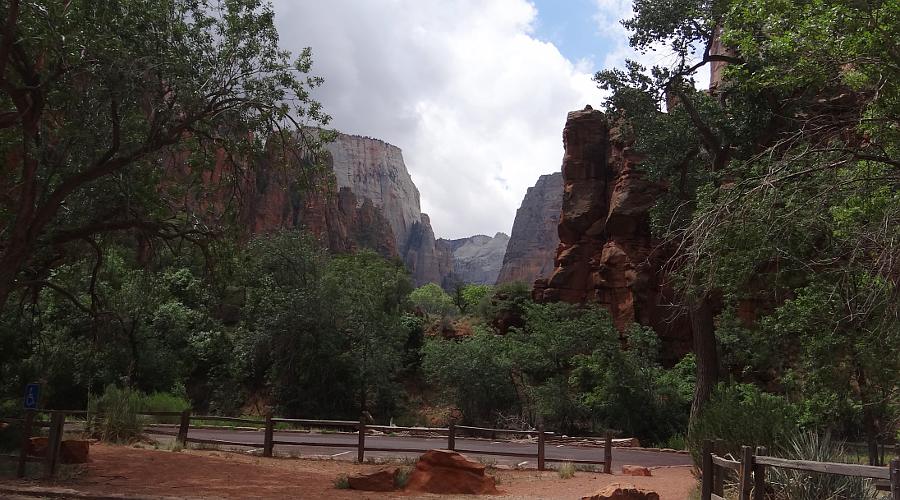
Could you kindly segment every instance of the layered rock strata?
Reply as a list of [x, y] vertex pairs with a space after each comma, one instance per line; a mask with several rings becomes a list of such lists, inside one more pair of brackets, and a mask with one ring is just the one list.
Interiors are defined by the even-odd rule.
[[572, 303], [598, 303], [607, 307], [617, 328], [624, 333], [633, 322], [653, 327], [663, 340], [665, 352], [673, 357], [687, 352], [690, 346], [690, 332], [684, 319], [676, 317], [665, 305], [671, 302], [662, 271], [666, 256], [651, 236], [649, 211], [663, 188], [645, 178], [638, 167], [641, 159], [601, 112], [589, 107], [569, 113], [563, 134], [565, 150], [562, 168], [564, 186], [561, 215], [558, 230], [560, 242], [556, 253], [555, 268], [550, 278], [535, 281], [534, 296], [539, 301], [564, 301]]
[[501, 269], [497, 278], [497, 284], [515, 282], [533, 283], [537, 278], [548, 277], [554, 268], [554, 260], [559, 242], [558, 232], [563, 194], [563, 176], [560, 171], [552, 174], [542, 175], [534, 186], [528, 189], [520, 207], [517, 211]]

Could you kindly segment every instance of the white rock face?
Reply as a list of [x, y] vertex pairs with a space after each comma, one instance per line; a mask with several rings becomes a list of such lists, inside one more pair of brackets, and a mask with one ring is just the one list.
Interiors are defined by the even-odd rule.
[[401, 150], [397, 147], [377, 139], [343, 134], [338, 134], [336, 140], [326, 146], [333, 159], [333, 167], [338, 187], [349, 187], [361, 203], [365, 199], [371, 200], [375, 206], [380, 208], [391, 226], [398, 248], [402, 252], [406, 247], [413, 225], [421, 221], [420, 195], [405, 166]]
[[444, 246], [450, 254], [452, 261], [452, 274], [444, 283], [445, 288], [451, 287], [458, 282], [465, 283], [494, 284], [501, 269], [509, 238], [505, 233], [498, 233], [493, 237], [482, 235], [477, 235], [467, 238], [452, 240], [438, 240], [439, 246]]

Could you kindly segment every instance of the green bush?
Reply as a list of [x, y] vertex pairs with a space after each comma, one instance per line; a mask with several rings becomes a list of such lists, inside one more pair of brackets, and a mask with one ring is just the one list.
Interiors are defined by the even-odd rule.
[[725, 452], [738, 456], [741, 446], [766, 446], [771, 453], [779, 453], [790, 436], [794, 435], [798, 430], [797, 419], [798, 413], [796, 408], [780, 396], [763, 392], [752, 384], [728, 384], [720, 383], [701, 413], [689, 430], [688, 445], [695, 462], [699, 463], [699, 451], [705, 439], [722, 440], [725, 448]]
[[448, 340], [438, 338], [427, 340], [423, 348], [422, 368], [427, 380], [436, 387], [440, 387], [450, 403], [454, 404], [463, 412], [464, 422], [472, 424], [487, 424], [492, 422], [491, 418], [496, 411], [513, 411], [516, 406], [517, 397], [508, 360], [501, 354], [506, 350], [506, 339], [479, 328], [473, 336], [460, 341]]
[[[817, 500], [821, 499], [838, 500], [866, 500], [878, 498], [869, 480], [833, 474], [811, 473], [774, 467], [769, 469], [767, 480], [774, 490], [776, 500]], [[785, 458], [799, 460], [807, 460], [823, 462], [842, 462], [846, 454], [843, 443], [832, 440], [829, 434], [822, 436], [812, 432], [802, 432], [790, 438], [784, 454]]]
[[559, 478], [564, 479], [570, 479], [575, 476], [576, 469], [575, 465], [570, 462], [565, 462], [558, 467], [557, 471]]
[[138, 413], [143, 407], [145, 396], [138, 391], [128, 388], [119, 388], [115, 385], [109, 384], [101, 396], [89, 398], [88, 411], [92, 418], [88, 421], [88, 426], [94, 436], [102, 440], [112, 442], [131, 442], [137, 439], [142, 431], [142, 420]]

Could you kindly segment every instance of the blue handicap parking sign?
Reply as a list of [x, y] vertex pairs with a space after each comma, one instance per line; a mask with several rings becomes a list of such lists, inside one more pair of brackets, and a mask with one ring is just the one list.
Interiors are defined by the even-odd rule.
[[24, 409], [37, 409], [39, 400], [40, 390], [40, 385], [36, 383], [29, 383], [26, 387], [24, 402]]

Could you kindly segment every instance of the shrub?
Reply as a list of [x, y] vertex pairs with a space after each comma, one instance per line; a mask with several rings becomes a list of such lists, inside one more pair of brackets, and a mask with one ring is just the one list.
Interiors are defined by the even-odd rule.
[[90, 398], [88, 405], [89, 414], [95, 416], [87, 423], [91, 433], [102, 440], [112, 442], [131, 442], [137, 439], [142, 431], [141, 417], [136, 413], [142, 410], [144, 399], [143, 394], [130, 388], [120, 388], [110, 383], [101, 396]]
[[[816, 500], [820, 499], [839, 500], [866, 500], [878, 498], [868, 480], [832, 474], [812, 473], [772, 467], [769, 471], [768, 482], [774, 487], [776, 500]], [[826, 462], [840, 462], [846, 456], [843, 443], [832, 440], [829, 434], [821, 436], [813, 432], [802, 432], [791, 437], [786, 448], [785, 456], [790, 459]]]
[[336, 489], [350, 489], [349, 478], [345, 475], [341, 475], [335, 479], [333, 484]]
[[394, 482], [396, 488], [401, 489], [405, 487], [408, 482], [413, 469], [407, 465], [406, 467], [401, 467], [399, 468], [395, 477]]
[[576, 468], [574, 464], [570, 462], [566, 462], [559, 466], [557, 470], [558, 476], [562, 479], [569, 479], [575, 476]]
[[771, 452], [776, 453], [783, 451], [782, 447], [789, 437], [797, 432], [797, 409], [780, 396], [763, 392], [752, 384], [729, 384], [721, 383], [716, 389], [700, 415], [689, 430], [687, 442], [695, 463], [699, 463], [699, 451], [704, 439], [719, 439], [724, 441], [725, 451], [737, 457], [742, 445], [753, 446], [766, 446]]

